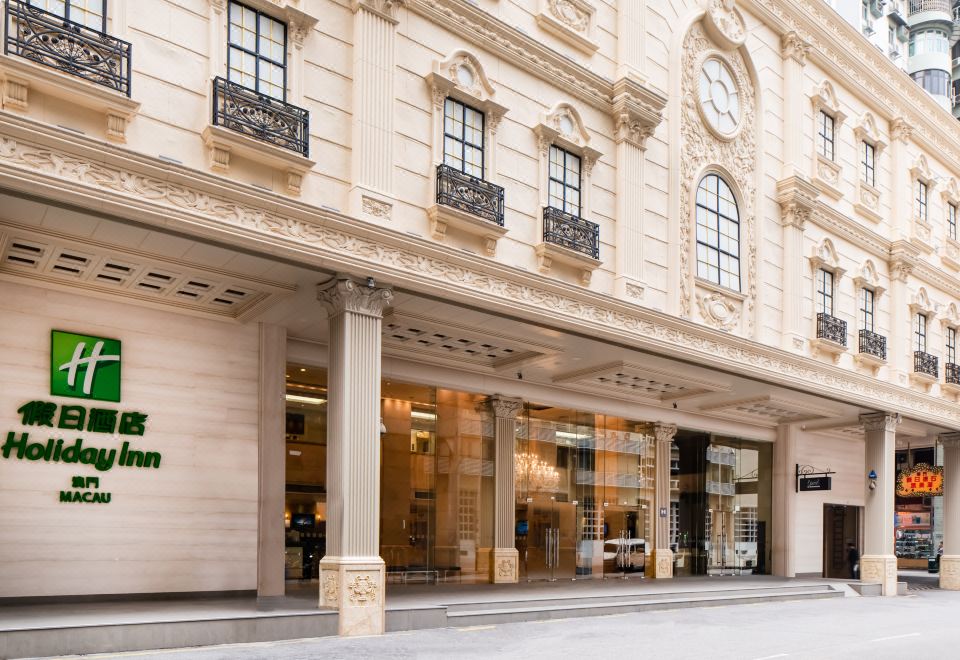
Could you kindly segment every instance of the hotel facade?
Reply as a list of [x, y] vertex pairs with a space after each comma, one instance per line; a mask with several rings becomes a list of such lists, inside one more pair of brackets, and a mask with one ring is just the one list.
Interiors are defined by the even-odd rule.
[[[860, 578], [896, 595], [897, 557], [925, 558], [942, 540], [941, 587], [960, 589], [960, 369], [955, 347], [960, 320], [960, 127], [947, 110], [822, 0], [148, 0], [7, 0], [0, 65], [0, 596], [6, 602], [140, 595], [252, 593], [269, 602], [295, 583], [313, 584], [320, 608], [338, 610], [340, 634], [381, 633], [392, 584], [757, 574], [849, 577], [848, 543], [860, 553]], [[925, 533], [894, 522], [900, 505], [937, 519]], [[898, 465], [897, 453], [929, 449], [933, 465]]]

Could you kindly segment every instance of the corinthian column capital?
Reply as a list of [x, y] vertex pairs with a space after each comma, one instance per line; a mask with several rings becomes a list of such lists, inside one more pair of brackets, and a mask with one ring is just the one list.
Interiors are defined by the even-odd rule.
[[344, 312], [352, 312], [381, 318], [384, 310], [393, 299], [393, 291], [388, 287], [376, 287], [373, 278], [368, 278], [366, 282], [361, 282], [342, 274], [337, 274], [327, 281], [318, 285], [317, 295], [318, 299], [327, 309], [331, 317]]
[[956, 432], [947, 432], [939, 435], [938, 440], [942, 446], [952, 448], [960, 448], [960, 433]]
[[378, 15], [391, 22], [396, 23], [398, 14], [400, 7], [404, 5], [406, 0], [352, 0], [351, 5], [353, 12], [355, 13], [362, 9]]
[[488, 400], [496, 418], [515, 419], [517, 415], [522, 409], [523, 404], [522, 399], [506, 397], [499, 395], [493, 395]]
[[671, 442], [675, 436], [678, 430], [676, 424], [672, 424], [656, 423], [654, 426], [654, 434], [658, 443], [664, 443]]
[[863, 426], [865, 431], [893, 431], [900, 422], [899, 416], [887, 413], [873, 413], [860, 415], [859, 421]]

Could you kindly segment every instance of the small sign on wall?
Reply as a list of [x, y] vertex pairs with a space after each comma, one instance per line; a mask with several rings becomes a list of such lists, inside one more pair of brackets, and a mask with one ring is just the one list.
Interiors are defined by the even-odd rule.
[[832, 487], [832, 478], [829, 476], [801, 476], [799, 482], [799, 489], [801, 492], [810, 491], [830, 491]]

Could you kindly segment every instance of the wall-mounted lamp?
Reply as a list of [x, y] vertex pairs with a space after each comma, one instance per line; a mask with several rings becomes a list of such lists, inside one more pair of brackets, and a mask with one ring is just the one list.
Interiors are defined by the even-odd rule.
[[877, 477], [878, 479], [877, 473], [872, 469], [867, 476], [869, 480], [868, 487], [871, 491], [876, 489], [877, 485]]
[[387, 433], [387, 427], [386, 427], [382, 417], [381, 416], [379, 426], [379, 430], [381, 435]]

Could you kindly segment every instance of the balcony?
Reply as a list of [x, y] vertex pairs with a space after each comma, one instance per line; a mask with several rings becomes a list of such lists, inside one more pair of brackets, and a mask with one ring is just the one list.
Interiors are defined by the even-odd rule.
[[882, 363], [886, 361], [886, 337], [862, 328], [859, 332], [859, 357], [865, 361]]
[[566, 264], [579, 270], [581, 282], [584, 286], [589, 284], [594, 270], [600, 266], [599, 253], [599, 225], [556, 208], [548, 206], [543, 208], [542, 224], [543, 228], [543, 242], [535, 246], [541, 272], [548, 273], [554, 262]]
[[498, 239], [506, 233], [504, 226], [504, 189], [498, 185], [470, 175], [448, 165], [439, 164], [436, 171], [436, 204], [427, 209], [433, 238], [444, 241], [449, 227], [482, 238], [485, 255], [494, 256]]
[[931, 354], [921, 351], [914, 351], [914, 372], [918, 374], [925, 374], [937, 378], [939, 377], [938, 362], [938, 358]]
[[840, 345], [846, 348], [847, 336], [847, 326], [846, 322], [842, 320], [825, 313], [817, 313], [817, 339], [827, 340]]
[[271, 166], [286, 173], [286, 190], [292, 194], [300, 194], [304, 175], [316, 164], [309, 159], [309, 112], [303, 109], [256, 92], [245, 87], [218, 77], [213, 80], [211, 125], [204, 129], [202, 137], [210, 152], [211, 169], [228, 174], [232, 155], [236, 154], [262, 165]]
[[937, 27], [942, 27], [950, 37], [953, 27], [953, 12], [951, 0], [910, 0], [908, 10], [908, 20], [911, 30], [922, 26]]
[[919, 13], [930, 12], [940, 12], [952, 14], [951, 4], [950, 0], [910, 0], [909, 5], [909, 15], [912, 16]]
[[6, 0], [5, 20], [6, 24], [5, 54], [12, 54], [108, 88], [129, 97], [131, 86], [130, 72], [131, 44], [121, 40], [64, 19], [54, 14], [31, 5], [26, 0]]
[[948, 362], [949, 363], [945, 363], [945, 381], [947, 385], [955, 386], [960, 390], [960, 365]]

